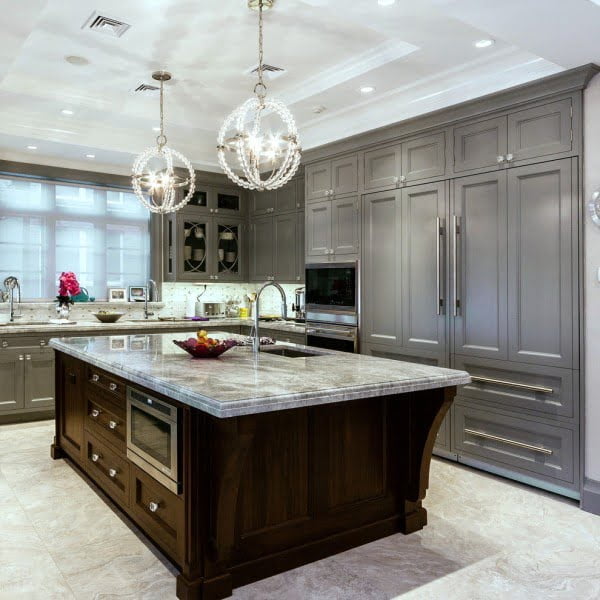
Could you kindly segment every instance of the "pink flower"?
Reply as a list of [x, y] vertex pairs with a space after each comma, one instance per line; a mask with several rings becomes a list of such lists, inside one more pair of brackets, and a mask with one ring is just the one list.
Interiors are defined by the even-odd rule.
[[79, 294], [81, 291], [80, 286], [74, 273], [72, 272], [62, 272], [59, 278], [59, 292], [58, 292], [60, 296], [71, 296]]

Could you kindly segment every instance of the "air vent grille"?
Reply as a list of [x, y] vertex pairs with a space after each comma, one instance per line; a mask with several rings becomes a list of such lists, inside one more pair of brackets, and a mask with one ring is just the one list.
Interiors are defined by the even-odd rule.
[[87, 19], [82, 28], [105, 33], [114, 37], [121, 37], [130, 27], [130, 25], [119, 20], [99, 14], [98, 12], [94, 11], [91, 16]]
[[134, 90], [134, 92], [153, 92], [159, 90], [159, 87], [149, 84], [141, 83], [143, 84], [138, 85]]
[[[286, 69], [268, 64], [263, 64], [263, 74], [266, 79], [272, 80], [286, 73]], [[246, 75], [256, 76], [258, 73], [258, 65], [257, 65], [245, 71]]]

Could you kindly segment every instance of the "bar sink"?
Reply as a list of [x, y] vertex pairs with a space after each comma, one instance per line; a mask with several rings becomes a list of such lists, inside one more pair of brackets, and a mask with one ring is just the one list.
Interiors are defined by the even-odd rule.
[[261, 352], [289, 358], [297, 358], [304, 357], [302, 358], [310, 357], [327, 355], [328, 353], [301, 350], [292, 348], [284, 347], [276, 347], [270, 348], [261, 349]]

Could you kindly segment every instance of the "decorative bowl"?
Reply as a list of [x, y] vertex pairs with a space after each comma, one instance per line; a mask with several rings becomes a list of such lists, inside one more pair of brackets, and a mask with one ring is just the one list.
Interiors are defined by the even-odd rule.
[[93, 313], [96, 318], [103, 323], [115, 323], [125, 314], [120, 312], [114, 312], [108, 313]]
[[190, 338], [183, 341], [177, 340], [173, 340], [173, 343], [187, 352], [194, 358], [216, 358], [231, 348], [238, 345], [238, 341], [230, 339], [222, 341], [213, 346], [207, 346], [202, 344], [198, 344], [195, 338]]

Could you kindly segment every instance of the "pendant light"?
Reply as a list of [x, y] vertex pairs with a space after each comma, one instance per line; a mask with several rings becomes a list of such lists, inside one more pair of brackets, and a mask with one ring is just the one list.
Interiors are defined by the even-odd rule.
[[[185, 206], [192, 196], [195, 190], [195, 172], [189, 160], [179, 152], [167, 147], [167, 139], [164, 133], [164, 83], [172, 78], [171, 74], [165, 71], [157, 71], [152, 74], [153, 79], [160, 82], [160, 132], [156, 139], [157, 146], [146, 149], [134, 162], [132, 169], [132, 186], [135, 193], [142, 204], [152, 212], [164, 214], [176, 211]], [[187, 177], [178, 175], [174, 169], [173, 162], [174, 158], [182, 162], [187, 170]], [[177, 190], [183, 187], [187, 187], [187, 193], [179, 202], [177, 196]]]
[[[219, 133], [217, 150], [219, 164], [230, 179], [240, 186], [249, 189], [264, 191], [277, 189], [286, 184], [297, 171], [301, 157], [301, 148], [297, 129], [293, 116], [286, 106], [278, 100], [266, 98], [267, 89], [263, 77], [264, 72], [263, 55], [263, 10], [271, 8], [275, 0], [248, 0], [248, 7], [259, 12], [259, 50], [258, 81], [254, 88], [254, 95], [231, 113], [225, 121]], [[276, 118], [281, 122], [281, 131], [264, 131], [267, 118], [271, 125]], [[237, 159], [233, 167], [229, 164], [228, 159], [233, 156]], [[234, 169], [241, 173], [237, 174]]]

